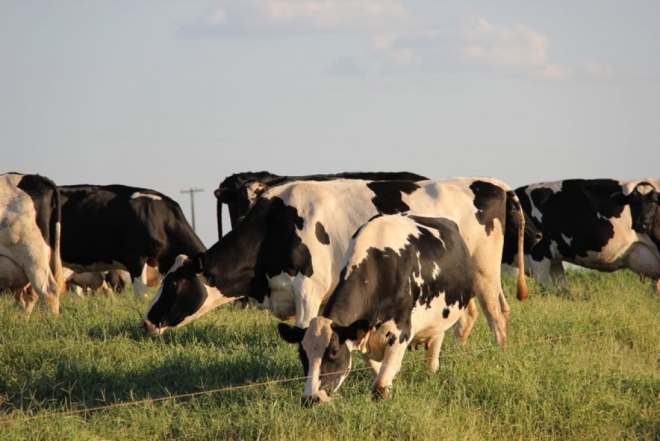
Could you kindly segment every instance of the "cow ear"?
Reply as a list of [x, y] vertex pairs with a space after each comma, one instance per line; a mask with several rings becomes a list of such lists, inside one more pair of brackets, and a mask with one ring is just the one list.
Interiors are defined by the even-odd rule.
[[369, 321], [362, 319], [354, 322], [348, 326], [344, 327], [335, 327], [334, 330], [338, 335], [339, 339], [339, 343], [342, 344], [347, 340], [358, 341], [362, 339], [370, 328]]
[[227, 188], [219, 188], [214, 191], [215, 197], [221, 202], [226, 204], [233, 203], [237, 202], [237, 196], [238, 192], [236, 190]]
[[205, 254], [203, 253], [197, 253], [199, 254], [195, 255], [192, 261], [192, 267], [196, 274], [199, 274], [203, 272], [205, 265]]
[[305, 329], [296, 326], [292, 326], [286, 323], [280, 322], [282, 323], [278, 323], [278, 333], [286, 342], [291, 343], [301, 343], [305, 333]]
[[629, 204], [629, 201], [627, 196], [620, 192], [618, 192], [611, 195], [610, 198], [612, 202], [620, 206], [624, 206]]

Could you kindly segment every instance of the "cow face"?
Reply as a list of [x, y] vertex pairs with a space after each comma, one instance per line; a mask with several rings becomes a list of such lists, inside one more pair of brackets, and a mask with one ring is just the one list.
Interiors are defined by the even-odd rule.
[[148, 308], [140, 324], [141, 329], [149, 335], [158, 335], [163, 333], [166, 329], [181, 326], [193, 320], [223, 302], [223, 297], [217, 289], [209, 285], [203, 273], [204, 267], [204, 255], [200, 253], [191, 260], [184, 255], [178, 256], [176, 262], [164, 278], [154, 298]]
[[301, 398], [302, 404], [307, 406], [324, 402], [330, 401], [332, 393], [338, 389], [351, 370], [351, 350], [355, 345], [355, 341], [364, 337], [369, 325], [363, 320], [359, 320], [348, 326], [338, 326], [325, 317], [316, 317], [310, 322], [310, 326], [305, 329], [294, 327], [281, 322], [278, 326], [279, 335], [288, 343], [299, 343], [299, 353], [307, 378], [304, 390]]
[[652, 235], [655, 227], [656, 217], [658, 210], [658, 193], [652, 185], [646, 182], [642, 182], [636, 186], [627, 199], [631, 212], [633, 229], [639, 233], [643, 233]]
[[238, 222], [242, 221], [245, 216], [250, 209], [256, 202], [259, 197], [268, 189], [267, 185], [260, 181], [251, 179], [245, 182], [239, 192], [239, 195], [237, 200]]

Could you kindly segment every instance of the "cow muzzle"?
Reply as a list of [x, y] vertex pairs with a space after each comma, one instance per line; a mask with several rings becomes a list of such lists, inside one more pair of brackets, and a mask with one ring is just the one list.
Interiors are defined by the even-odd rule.
[[311, 407], [315, 405], [331, 401], [332, 400], [331, 396], [327, 394], [325, 390], [321, 390], [311, 395], [301, 397], [301, 403], [303, 407]]
[[149, 336], [156, 336], [162, 334], [163, 330], [163, 329], [158, 327], [152, 323], [152, 322], [147, 319], [143, 319], [140, 323], [139, 326], [141, 330]]

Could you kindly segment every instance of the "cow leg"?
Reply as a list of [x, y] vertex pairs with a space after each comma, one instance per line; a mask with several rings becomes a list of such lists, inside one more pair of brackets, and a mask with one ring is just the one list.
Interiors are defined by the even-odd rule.
[[444, 331], [436, 336], [436, 338], [432, 340], [428, 343], [424, 358], [427, 368], [431, 372], [435, 373], [439, 368], [439, 356], [441, 351], [441, 347], [444, 339]]
[[454, 337], [459, 345], [465, 345], [479, 313], [475, 303], [474, 298], [471, 298], [466, 308], [459, 318], [454, 329]]
[[397, 337], [397, 341], [391, 346], [386, 346], [385, 353], [380, 369], [371, 388], [372, 396], [373, 401], [388, 397], [391, 393], [391, 388], [393, 380], [397, 373], [399, 372], [406, 349], [408, 345], [407, 342], [405, 344], [399, 343]]
[[550, 265], [550, 274], [552, 281], [559, 284], [566, 285], [567, 281], [562, 261], [552, 261]]
[[510, 311], [510, 307], [504, 295], [503, 290], [502, 292], [501, 290], [499, 299], [500, 303], [500, 307], [503, 315], [507, 323], [509, 322]]
[[38, 295], [30, 285], [24, 288], [17, 290], [14, 295], [16, 304], [25, 312], [26, 316], [29, 317], [38, 301]]
[[322, 284], [317, 281], [304, 276], [298, 275], [295, 279], [293, 288], [295, 299], [296, 325], [303, 328], [308, 327], [311, 320], [319, 314], [323, 298], [327, 292], [329, 284]]
[[136, 276], [131, 271], [131, 277], [133, 286], [134, 298], [137, 300], [147, 296], [148, 292], [147, 279], [147, 265], [148, 264], [144, 263], [140, 274]]
[[475, 292], [484, 313], [491, 329], [495, 336], [496, 343], [500, 345], [506, 345], [508, 340], [507, 333], [507, 320], [501, 309], [500, 299], [503, 295], [502, 289], [500, 283], [492, 283], [493, 277], [484, 277], [482, 273], [475, 276]]

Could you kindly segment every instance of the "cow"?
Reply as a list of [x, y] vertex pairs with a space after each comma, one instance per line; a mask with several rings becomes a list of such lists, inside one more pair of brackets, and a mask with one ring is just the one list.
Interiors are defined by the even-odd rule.
[[[445, 180], [413, 182], [409, 181], [369, 181], [341, 179], [323, 182], [301, 181], [274, 187], [264, 193], [241, 222], [204, 253], [191, 257], [181, 256], [165, 277], [139, 325], [145, 333], [155, 335], [190, 322], [216, 307], [239, 297], [249, 296], [283, 320], [295, 317], [297, 327], [307, 327], [313, 317], [317, 316], [339, 280], [339, 274], [351, 235], [365, 222], [378, 213], [389, 214], [412, 210], [424, 215], [450, 217], [458, 224], [476, 266], [475, 290], [497, 343], [506, 344], [509, 307], [503, 295], [500, 274], [506, 212], [507, 185], [492, 178], [459, 177]], [[475, 306], [469, 308], [454, 331], [460, 343], [465, 343], [478, 313]], [[518, 277], [517, 295], [520, 300], [528, 296], [523, 274]], [[521, 252], [524, 220], [520, 209], [518, 241]]]
[[[386, 180], [404, 180], [418, 182], [429, 178], [410, 172], [349, 172], [336, 174], [296, 176], [280, 176], [267, 172], [247, 172], [234, 174], [225, 179], [214, 193], [217, 199], [217, 220], [219, 228], [219, 237], [222, 237], [222, 220], [221, 211], [222, 203], [227, 204], [229, 211], [232, 228], [236, 227], [256, 201], [258, 197], [271, 187], [297, 181], [328, 181], [336, 179]], [[512, 190], [507, 193], [507, 211], [505, 239], [503, 254], [503, 263], [512, 265], [516, 258], [517, 253], [518, 215], [520, 208], [519, 202], [515, 194]], [[525, 252], [541, 240], [541, 233], [534, 225], [525, 212], [522, 212], [525, 220], [524, 229], [524, 246]]]
[[[64, 272], [65, 274], [66, 286], [69, 291], [73, 291], [79, 295], [85, 294], [91, 291], [96, 291], [101, 290], [110, 294], [114, 292], [121, 293], [125, 290], [127, 279], [124, 270], [115, 270], [95, 272], [87, 272], [77, 273], [67, 268]], [[155, 271], [152, 267], [148, 267]]]
[[304, 329], [283, 322], [278, 324], [279, 335], [287, 342], [299, 344], [299, 354], [307, 380], [302, 396], [303, 405], [328, 401], [351, 371], [351, 351], [358, 351], [371, 367], [375, 376], [371, 390], [373, 399], [380, 399], [389, 395], [393, 379], [400, 369], [406, 349], [410, 346], [424, 346], [426, 367], [433, 373], [439, 369], [439, 355], [445, 331], [455, 324], [464, 311], [473, 295], [474, 267], [467, 247], [459, 231], [459, 225], [447, 218], [425, 217], [410, 213], [389, 215], [377, 215], [358, 230], [351, 241], [340, 279], [321, 315], [312, 319], [308, 328]]
[[355, 179], [375, 181], [386, 180], [402, 180], [415, 181], [429, 180], [424, 176], [410, 172], [346, 172], [334, 174], [320, 174], [297, 176], [283, 176], [264, 171], [259, 172], [248, 172], [236, 173], [224, 179], [214, 193], [217, 199], [217, 221], [219, 238], [223, 236], [222, 213], [222, 203], [227, 204], [232, 228], [236, 227], [259, 196], [269, 188], [295, 181], [328, 181], [338, 179]]
[[643, 277], [649, 277], [654, 280], [657, 288], [660, 277], [660, 254], [657, 246], [648, 235], [633, 229], [630, 207], [626, 203], [626, 198], [642, 180], [590, 179], [569, 179], [560, 181], [536, 183], [519, 187], [515, 191], [524, 210], [542, 233], [542, 240], [530, 250], [526, 251], [527, 267], [537, 282], [543, 285], [554, 282], [563, 284], [567, 283], [562, 262], [567, 262], [587, 268], [608, 272], [627, 268]]
[[195, 254], [205, 251], [205, 247], [186, 219], [178, 203], [163, 194], [153, 190], [122, 185], [64, 185], [59, 187], [62, 203], [62, 259], [65, 266], [77, 272], [93, 272], [120, 269], [128, 271], [132, 280], [135, 299], [142, 297], [147, 293], [147, 266], [154, 266], [163, 274], [174, 264], [177, 254]]
[[0, 176], [0, 286], [13, 288], [16, 293], [16, 299], [29, 317], [39, 297], [50, 313], [59, 314], [59, 297], [64, 289], [60, 256], [60, 223], [61, 209], [60, 198], [57, 187], [53, 181], [43, 176], [32, 174], [7, 173]]

